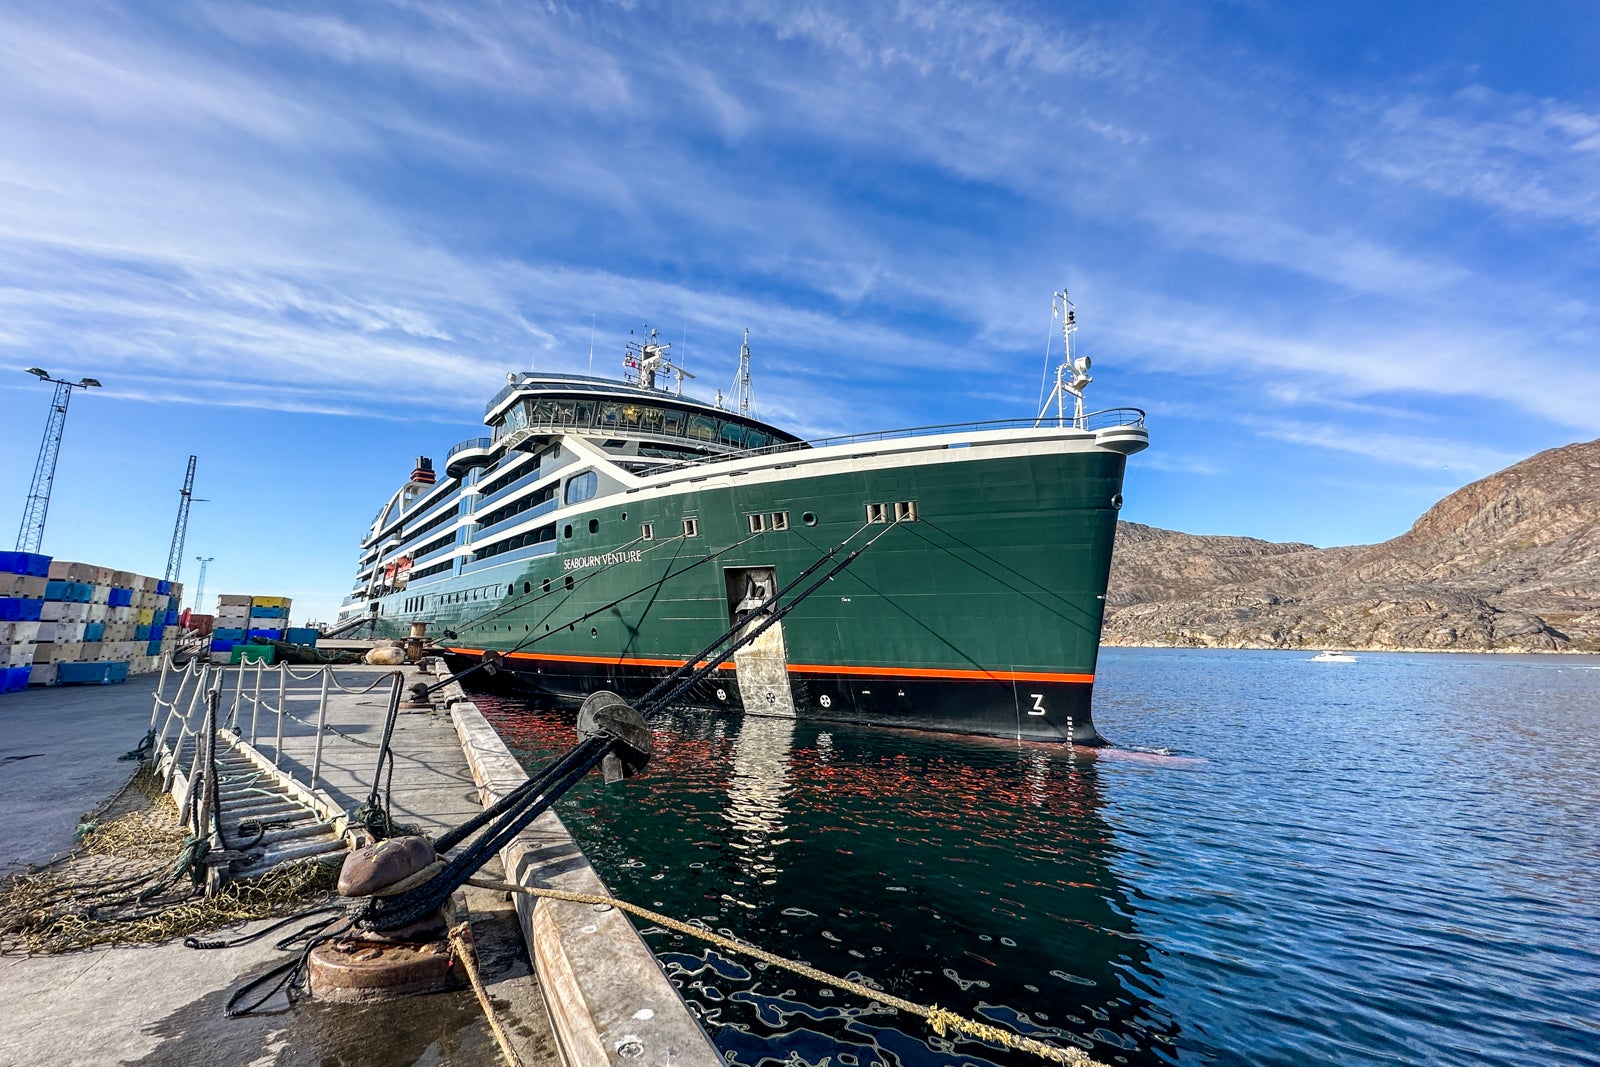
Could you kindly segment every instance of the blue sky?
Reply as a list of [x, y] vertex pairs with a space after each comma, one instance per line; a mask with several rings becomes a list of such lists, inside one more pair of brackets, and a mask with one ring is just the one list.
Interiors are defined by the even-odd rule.
[[154, 574], [163, 570], [187, 454], [201, 457], [183, 578], [193, 587], [196, 554], [213, 555], [207, 590], [293, 595], [300, 617], [329, 618], [349, 582], [359, 535], [414, 460], [476, 434], [484, 403], [512, 369], [584, 370], [617, 371], [627, 331], [648, 322], [676, 344], [705, 394], [731, 383], [742, 328], [750, 327], [760, 414], [813, 435], [1036, 413], [1053, 290], [1066, 284], [1080, 308], [1080, 351], [1095, 358], [1094, 406], [1139, 405], [1149, 410], [1153, 447], [1130, 464], [1124, 518], [1172, 528], [1334, 545], [1389, 539], [1446, 492], [1538, 450], [1600, 435], [1600, 84], [1600, 14], [1588, 3], [1099, 4], [1031, 3], [407, 3], [324, 6], [278, 3], [0, 5], [0, 489], [15, 536], [49, 395], [22, 367], [106, 382], [73, 402], [44, 545], [46, 552]]

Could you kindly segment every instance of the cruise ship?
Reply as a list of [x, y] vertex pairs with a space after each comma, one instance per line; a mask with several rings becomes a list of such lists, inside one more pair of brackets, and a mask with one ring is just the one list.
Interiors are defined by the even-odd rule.
[[927, 426], [807, 441], [750, 413], [748, 337], [732, 397], [708, 403], [683, 395], [684, 374], [654, 332], [629, 342], [622, 381], [581, 374], [516, 372], [486, 406], [486, 433], [451, 447], [440, 472], [424, 457], [382, 507], [362, 540], [356, 581], [341, 610], [341, 624], [367, 623], [375, 637], [405, 637], [421, 622], [428, 640], [459, 669], [499, 652], [493, 683], [557, 702], [576, 702], [600, 688], [634, 699], [742, 621], [772, 607], [772, 597], [838, 545], [860, 551], [850, 564], [717, 668], [683, 698], [691, 703], [763, 714], [1093, 745], [1105, 744], [1091, 717], [1091, 699], [1125, 460], [1149, 444], [1142, 410], [1084, 411], [1089, 360], [1073, 356], [1074, 311], [1064, 292], [1056, 294], [1065, 349], [1051, 397], [1037, 417]]

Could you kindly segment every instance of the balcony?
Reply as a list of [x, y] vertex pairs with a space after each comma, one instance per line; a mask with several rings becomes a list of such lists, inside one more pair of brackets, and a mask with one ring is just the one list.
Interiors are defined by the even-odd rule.
[[493, 439], [486, 437], [480, 437], [462, 441], [451, 448], [446, 458], [446, 473], [449, 478], [461, 479], [468, 471], [488, 464], [493, 446]]

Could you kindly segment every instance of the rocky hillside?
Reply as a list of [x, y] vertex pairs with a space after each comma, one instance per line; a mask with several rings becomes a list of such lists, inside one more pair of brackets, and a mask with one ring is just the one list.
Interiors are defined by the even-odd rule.
[[1104, 643], [1109, 645], [1535, 651], [1566, 650], [1600, 651], [1600, 440], [1547, 451], [1459, 490], [1432, 508], [1405, 534], [1379, 545], [1319, 549], [1306, 544], [1278, 544], [1249, 538], [1195, 536], [1129, 523], [1120, 524], [1108, 596]]

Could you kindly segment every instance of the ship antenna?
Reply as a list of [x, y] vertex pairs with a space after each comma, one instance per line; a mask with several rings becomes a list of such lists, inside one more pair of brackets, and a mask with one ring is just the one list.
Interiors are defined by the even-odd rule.
[[1042, 407], [1034, 425], [1039, 426], [1045, 419], [1052, 400], [1057, 408], [1056, 422], [1059, 427], [1066, 424], [1065, 401], [1068, 394], [1074, 398], [1072, 425], [1078, 429], [1085, 429], [1084, 390], [1093, 379], [1087, 373], [1091, 366], [1089, 357], [1074, 357], [1074, 336], [1077, 331], [1075, 307], [1064, 288], [1053, 295], [1052, 316], [1061, 318], [1064, 349], [1064, 359], [1057, 367], [1055, 385]]
[[751, 380], [751, 354], [748, 342], [749, 328], [744, 328], [739, 365], [732, 391], [732, 396], [739, 414], [748, 416], [753, 398]]

